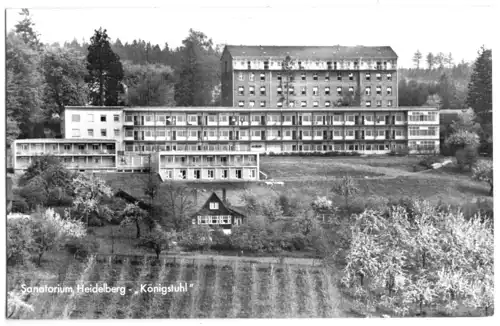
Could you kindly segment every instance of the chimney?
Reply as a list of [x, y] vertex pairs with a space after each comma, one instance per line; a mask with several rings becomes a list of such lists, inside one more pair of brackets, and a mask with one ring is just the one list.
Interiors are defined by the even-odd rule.
[[223, 199], [222, 199], [225, 204], [227, 202], [226, 193], [226, 188], [223, 188], [222, 191], [222, 195]]

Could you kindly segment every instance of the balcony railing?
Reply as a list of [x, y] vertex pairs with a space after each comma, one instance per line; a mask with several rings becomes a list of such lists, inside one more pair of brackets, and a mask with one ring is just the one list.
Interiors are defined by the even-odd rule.
[[71, 150], [67, 151], [63, 150], [59, 151], [33, 151], [27, 150], [29, 151], [16, 151], [16, 155], [36, 156], [41, 155], [115, 155], [117, 151], [113, 150], [87, 150], [89, 151], [81, 150]]

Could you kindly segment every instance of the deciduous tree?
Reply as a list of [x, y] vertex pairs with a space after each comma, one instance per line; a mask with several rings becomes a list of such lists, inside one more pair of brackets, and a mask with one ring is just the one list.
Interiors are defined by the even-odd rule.
[[473, 171], [473, 179], [480, 181], [486, 182], [489, 184], [490, 188], [489, 195], [493, 197], [493, 165], [492, 161], [486, 160], [481, 160], [474, 166]]

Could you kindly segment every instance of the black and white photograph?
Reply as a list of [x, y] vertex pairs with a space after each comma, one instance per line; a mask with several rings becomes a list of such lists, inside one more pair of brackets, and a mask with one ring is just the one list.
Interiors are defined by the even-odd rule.
[[186, 320], [215, 323], [214, 319], [328, 319], [343, 320], [393, 318], [477, 317], [468, 322], [492, 323], [495, 312], [494, 267], [492, 49], [495, 38], [495, 1], [288, 1], [254, 0], [246, 1], [88, 2], [84, 4], [11, 2], [4, 5], [4, 57], [2, 129], [2, 210], [6, 215], [2, 232], [5, 320], [43, 321], [68, 320]]

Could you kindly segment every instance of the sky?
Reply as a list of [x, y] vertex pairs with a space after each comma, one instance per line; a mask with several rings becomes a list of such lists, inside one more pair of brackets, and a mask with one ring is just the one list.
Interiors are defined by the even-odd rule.
[[[412, 56], [418, 48], [425, 56], [428, 52], [452, 53], [455, 61], [473, 61], [477, 56], [477, 52], [482, 45], [491, 48], [494, 36], [494, 1], [446, 1], [442, 0], [398, 1], [371, 0], [331, 1], [322, 0], [290, 1], [257, 0], [241, 2], [212, 0], [208, 2], [192, 1], [159, 2], [143, 0], [139, 2], [112, 2], [103, 8], [102, 1], [85, 1], [87, 7], [73, 8], [61, 8], [64, 2], [43, 1], [45, 8], [35, 7], [38, 3], [32, 2], [32, 6], [23, 3], [23, 7], [29, 8], [43, 43], [89, 40], [94, 30], [102, 26], [113, 40], [119, 37], [123, 44], [139, 38], [161, 46], [168, 43], [171, 48], [179, 46], [191, 27], [206, 34], [217, 44], [252, 45], [338, 45], [391, 46], [399, 56], [399, 67], [413, 67]], [[11, 30], [20, 18], [18, 9], [7, 9], [6, 14], [6, 30]], [[9, 7], [15, 8], [20, 6], [14, 2]]]

